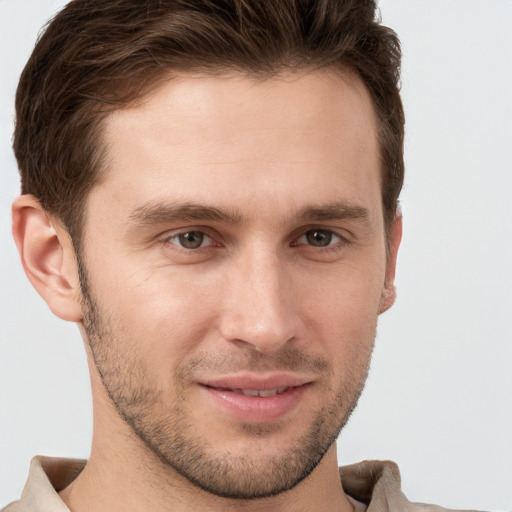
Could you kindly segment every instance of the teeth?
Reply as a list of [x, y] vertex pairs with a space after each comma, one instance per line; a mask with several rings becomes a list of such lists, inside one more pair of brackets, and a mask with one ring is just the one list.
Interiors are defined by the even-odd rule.
[[249, 390], [247, 389], [235, 390], [235, 392], [239, 392], [247, 396], [251, 396], [256, 397], [254, 396], [265, 397], [274, 396], [278, 394], [282, 393], [288, 389], [288, 387], [284, 387], [280, 388], [265, 390]]
[[246, 395], [247, 396], [259, 396], [259, 391], [257, 390], [240, 390], [242, 394]]
[[277, 389], [272, 389], [274, 390], [264, 390], [260, 391], [259, 396], [264, 397], [273, 396], [277, 394]]

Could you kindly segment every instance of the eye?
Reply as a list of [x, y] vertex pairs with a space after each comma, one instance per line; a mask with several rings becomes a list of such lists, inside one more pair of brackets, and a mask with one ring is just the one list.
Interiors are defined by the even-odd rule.
[[332, 231], [324, 229], [313, 229], [307, 231], [297, 239], [297, 244], [304, 244], [309, 245], [315, 247], [326, 247], [334, 245], [342, 241], [342, 238]]
[[190, 231], [177, 234], [169, 238], [168, 241], [183, 248], [192, 250], [211, 245], [213, 240], [207, 235], [203, 232], [199, 231]]

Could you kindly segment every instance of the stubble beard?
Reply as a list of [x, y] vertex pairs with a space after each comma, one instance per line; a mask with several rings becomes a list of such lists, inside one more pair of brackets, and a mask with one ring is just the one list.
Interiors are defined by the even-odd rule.
[[[240, 428], [248, 439], [248, 447], [242, 455], [229, 452], [229, 439], [225, 440], [226, 451], [215, 450], [204, 435], [198, 434], [197, 425], [192, 425], [183, 400], [176, 399], [174, 404], [166, 403], [162, 392], [151, 386], [151, 378], [141, 359], [124, 348], [123, 329], [99, 307], [91, 292], [83, 265], [79, 265], [82, 291], [83, 322], [95, 365], [106, 391], [118, 413], [147, 448], [165, 467], [170, 468], [199, 488], [217, 496], [241, 500], [262, 498], [277, 495], [296, 486], [316, 468], [329, 448], [334, 443], [356, 406], [368, 374], [373, 342], [351, 364], [347, 364], [347, 376], [337, 389], [326, 389], [326, 395], [329, 399], [318, 411], [308, 430], [301, 433], [291, 447], [266, 457], [251, 451], [251, 441], [272, 436], [275, 424], [241, 424]], [[265, 367], [297, 370], [302, 366], [324, 365], [324, 371], [332, 370], [329, 363], [323, 360], [312, 361], [294, 350], [285, 349], [272, 363], [264, 360], [266, 356], [254, 353], [251, 366], [242, 368], [262, 371]], [[216, 364], [213, 359], [204, 360], [199, 356], [174, 376], [175, 389], [184, 389], [184, 378], [191, 369]]]

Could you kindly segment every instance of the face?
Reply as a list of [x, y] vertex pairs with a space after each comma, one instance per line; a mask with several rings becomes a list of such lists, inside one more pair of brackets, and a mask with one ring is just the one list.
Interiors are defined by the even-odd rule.
[[201, 488], [219, 495], [242, 498], [268, 496], [292, 487], [311, 472], [334, 441], [356, 403], [366, 378], [379, 314], [384, 308], [385, 280], [393, 272], [386, 254], [379, 174], [379, 155], [374, 114], [367, 91], [354, 76], [318, 71], [257, 81], [237, 75], [227, 77], [183, 76], [166, 83], [136, 107], [115, 112], [105, 122], [105, 140], [108, 150], [108, 168], [104, 179], [89, 193], [81, 263], [83, 267], [84, 327], [98, 373], [120, 417], [160, 460]]

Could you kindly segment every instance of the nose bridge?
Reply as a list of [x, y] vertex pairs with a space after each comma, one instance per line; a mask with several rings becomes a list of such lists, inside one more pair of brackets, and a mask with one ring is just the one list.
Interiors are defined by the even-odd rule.
[[289, 274], [285, 258], [280, 258], [276, 251], [265, 247], [256, 247], [239, 260], [237, 265], [233, 267], [228, 286], [226, 290], [229, 296], [223, 318], [223, 335], [227, 340], [246, 343], [251, 345], [257, 350], [263, 352], [270, 352], [278, 349], [296, 335], [296, 312], [291, 293]]

